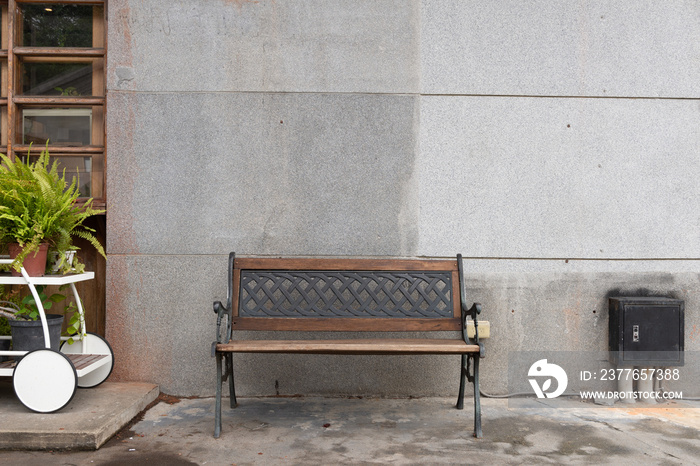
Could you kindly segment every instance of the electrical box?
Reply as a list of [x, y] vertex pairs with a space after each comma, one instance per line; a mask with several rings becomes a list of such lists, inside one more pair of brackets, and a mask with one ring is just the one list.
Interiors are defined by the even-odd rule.
[[643, 367], [666, 366], [682, 366], [684, 362], [684, 302], [680, 300], [660, 297], [614, 297], [609, 299], [609, 339], [610, 361], [618, 366], [639, 366]]

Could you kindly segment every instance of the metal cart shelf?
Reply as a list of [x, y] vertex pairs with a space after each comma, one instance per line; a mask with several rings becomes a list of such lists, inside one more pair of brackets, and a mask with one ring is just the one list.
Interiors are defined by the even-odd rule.
[[[37, 304], [44, 336], [45, 347], [31, 351], [0, 351], [0, 356], [9, 356], [22, 357], [18, 360], [13, 360], [0, 363], [0, 376], [12, 377], [15, 392], [20, 401], [29, 409], [36, 412], [47, 413], [60, 410], [72, 400], [77, 388], [93, 388], [108, 378], [114, 365], [113, 351], [105, 339], [96, 334], [86, 332], [83, 306], [74, 283], [95, 279], [94, 272], [64, 275], [48, 275], [40, 277], [30, 277], [22, 267], [20, 277], [13, 276], [8, 273], [0, 273], [0, 285], [27, 285]], [[70, 344], [66, 341], [70, 337], [63, 337], [59, 352], [51, 349], [48, 326], [45, 313], [36, 288], [40, 285], [70, 285], [80, 316], [80, 334], [73, 337], [74, 343]], [[0, 258], [0, 264], [11, 264], [13, 260]], [[0, 339], [11, 339], [11, 336], [0, 336]]]

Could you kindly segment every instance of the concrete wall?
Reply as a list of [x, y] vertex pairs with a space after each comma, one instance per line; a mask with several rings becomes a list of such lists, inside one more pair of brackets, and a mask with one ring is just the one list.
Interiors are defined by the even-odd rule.
[[[483, 303], [484, 317], [494, 325], [483, 367], [485, 392], [505, 392], [509, 352], [527, 350], [605, 350], [607, 343], [607, 296], [612, 292], [658, 294], [686, 299], [686, 349], [700, 349], [700, 124], [700, 5], [697, 1], [581, 2], [350, 0], [273, 1], [215, 0], [201, 1], [111, 0], [109, 6], [108, 111], [108, 214], [107, 335], [119, 360], [113, 377], [157, 382], [165, 393], [202, 396], [214, 391], [214, 361], [209, 356], [215, 321], [210, 304], [226, 295], [226, 254], [441, 257], [464, 254], [470, 298]], [[454, 394], [457, 388], [458, 360], [451, 357], [240, 356], [235, 360], [240, 394]]]

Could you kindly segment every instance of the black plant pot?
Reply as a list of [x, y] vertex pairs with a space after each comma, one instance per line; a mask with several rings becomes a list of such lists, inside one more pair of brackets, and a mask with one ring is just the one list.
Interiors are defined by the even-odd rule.
[[[9, 320], [12, 332], [12, 343], [13, 351], [31, 351], [37, 349], [45, 348], [45, 342], [41, 320], [29, 321]], [[46, 314], [49, 332], [51, 348], [58, 352], [60, 345], [60, 337], [64, 316], [59, 314]]]
[[[5, 351], [10, 349], [11, 340], [0, 339], [0, 351]], [[3, 362], [9, 359], [7, 356], [0, 356], [0, 362]]]

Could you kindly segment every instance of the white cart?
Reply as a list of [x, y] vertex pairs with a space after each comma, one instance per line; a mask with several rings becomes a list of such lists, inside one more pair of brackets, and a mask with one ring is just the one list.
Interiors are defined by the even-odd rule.
[[[0, 376], [12, 377], [15, 392], [19, 400], [29, 409], [41, 413], [49, 413], [62, 409], [71, 401], [78, 387], [85, 388], [95, 387], [107, 379], [113, 369], [114, 359], [112, 349], [105, 339], [96, 334], [86, 332], [83, 308], [74, 283], [94, 279], [94, 272], [65, 275], [48, 275], [40, 277], [30, 277], [22, 267], [20, 277], [12, 276], [8, 273], [0, 273], [0, 284], [9, 285], [28, 285], [37, 305], [44, 333], [45, 348], [29, 351], [0, 351], [0, 356], [22, 356], [20, 361], [8, 361], [0, 363]], [[51, 350], [48, 326], [45, 313], [36, 289], [36, 285], [66, 285], [70, 285], [80, 316], [80, 334], [73, 337], [74, 343], [69, 345], [66, 340], [70, 337], [63, 337], [59, 352]], [[13, 260], [0, 258], [0, 264], [11, 264]], [[11, 336], [0, 336], [0, 339], [11, 339]]]

